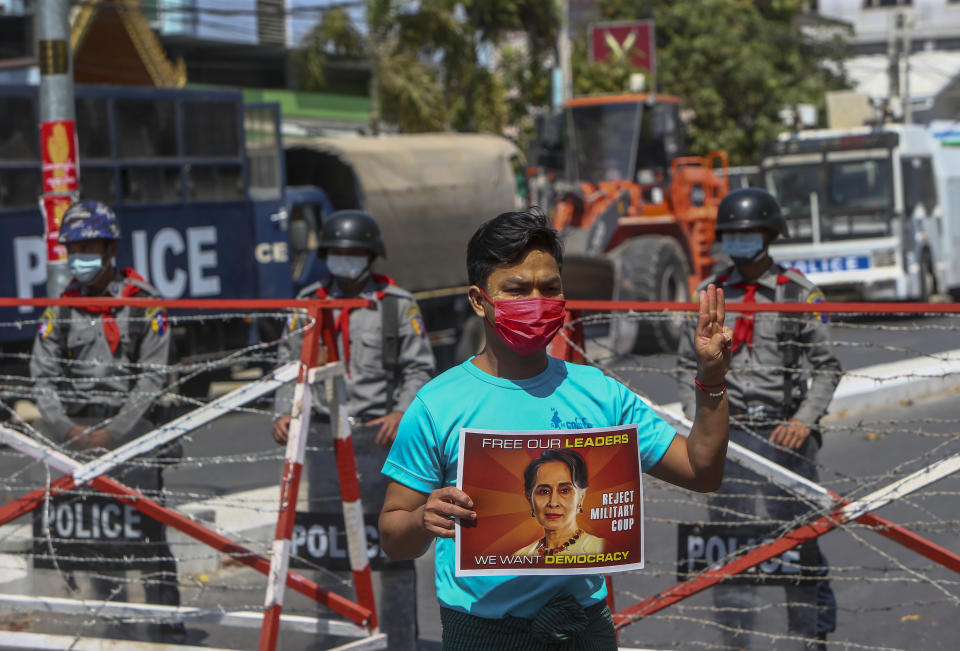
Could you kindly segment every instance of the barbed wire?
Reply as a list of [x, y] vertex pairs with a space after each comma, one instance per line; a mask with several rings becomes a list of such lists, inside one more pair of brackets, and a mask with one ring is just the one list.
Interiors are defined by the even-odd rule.
[[[911, 449], [908, 457], [879, 472], [848, 474], [833, 461], [821, 456], [816, 465], [821, 477], [821, 485], [831, 486], [850, 500], [866, 494], [960, 449], [959, 418], [935, 418], [875, 419], [867, 417], [853, 423], [835, 418], [822, 428], [825, 438], [871, 432], [895, 438], [930, 441], [934, 448]], [[872, 528], [852, 522], [837, 527], [857, 545], [880, 559], [880, 563], [829, 564], [830, 580], [841, 585], [897, 585], [926, 586], [942, 594], [943, 600], [925, 603], [956, 607], [960, 580], [943, 576], [944, 568], [936, 564], [910, 565], [901, 560], [906, 551], [898, 546], [892, 554], [870, 541], [876, 534]], [[643, 396], [632, 379], [643, 375], [678, 378], [678, 370], [663, 355], [651, 359], [617, 353], [617, 348], [600, 326], [610, 326], [621, 314], [588, 315], [579, 320], [588, 336], [586, 349], [576, 344], [562, 331], [567, 344], [586, 360]], [[659, 481], [648, 481], [644, 497], [646, 524], [662, 532], [683, 524], [709, 524], [705, 501]], [[957, 360], [948, 353], [885, 341], [858, 341], [843, 338], [844, 326], [852, 333], [868, 333], [879, 338], [900, 335], [907, 330], [918, 334], [929, 327], [922, 320], [909, 326], [880, 323], [845, 323], [832, 320], [834, 335], [833, 348], [866, 351], [944, 362]], [[896, 502], [900, 507], [897, 524], [928, 535], [939, 532], [956, 535], [960, 521], [935, 511], [937, 500], [954, 496], [960, 484], [954, 475], [951, 486], [944, 488], [942, 479], [935, 490], [928, 487]], [[718, 632], [725, 627], [716, 620], [717, 604], [697, 606], [705, 616], [692, 618], [678, 613], [690, 612], [687, 601], [647, 616], [658, 621], [690, 622]], [[741, 521], [748, 521], [781, 533], [823, 514], [823, 510], [814, 506], [803, 520], [788, 522], [752, 513], [745, 513], [724, 506], [718, 509]], [[676, 579], [677, 561], [649, 560], [643, 573], [655, 579]], [[930, 377], [907, 369], [890, 378], [878, 379], [865, 372], [845, 370], [840, 377], [871, 379], [879, 384]], [[701, 646], [709, 648], [734, 648], [711, 640], [709, 636], [685, 636], [683, 643], [671, 645], [664, 639], [664, 648]], [[845, 639], [837, 641], [831, 636], [830, 648], [893, 648]], [[774, 608], [781, 611], [791, 604], [783, 600], [771, 600], [765, 596], [763, 603], [749, 610], [758, 613]], [[791, 640], [791, 635], [766, 631], [750, 631], [770, 644]], [[669, 315], [634, 314], [627, 318], [652, 322], [672, 321]], [[948, 333], [960, 329], [960, 325], [937, 323], [929, 325], [931, 332]], [[739, 483], [756, 488], [767, 480], [738, 478]], [[867, 612], [873, 609], [849, 605], [840, 612]], [[780, 373], [787, 369], [777, 365], [763, 365], [763, 370]], [[735, 498], [753, 496], [753, 490], [728, 495]], [[919, 517], [902, 516], [903, 508], [912, 509]], [[629, 593], [634, 600], [641, 601], [650, 594]], [[890, 609], [910, 606], [910, 602], [897, 601]], [[756, 569], [758, 579], [776, 579]], [[651, 638], [645, 635], [637, 640], [650, 647]], [[734, 555], [724, 556], [715, 562], [731, 561]], [[781, 420], [771, 419], [763, 425], [776, 425]], [[750, 547], [738, 549], [736, 555], [747, 552]], [[628, 627], [620, 633], [631, 639]], [[757, 431], [740, 426], [756, 437]], [[792, 497], [766, 497], [775, 501]], [[737, 629], [726, 628], [726, 633], [737, 633]], [[618, 594], [618, 605], [623, 603], [623, 596]], [[821, 565], [810, 570], [827, 569]]]
[[[168, 506], [183, 510], [258, 554], [268, 554], [279, 501], [272, 493], [255, 496], [203, 476], [208, 469], [224, 469], [226, 474], [252, 474], [252, 468], [268, 466], [278, 482], [284, 449], [273, 446], [269, 425], [281, 413], [270, 396], [230, 410], [225, 421], [182, 436], [185, 454], [172, 466], [150, 454], [126, 461], [124, 469], [164, 469], [166, 484], [156, 497]], [[63, 569], [88, 557], [62, 549], [72, 538], [60, 535], [51, 527], [39, 526], [40, 538], [24, 530], [48, 520], [55, 502], [48, 497], [53, 478], [47, 465], [0, 447], [0, 493], [13, 498], [44, 485], [48, 496], [40, 510], [28, 517], [0, 527], [0, 549], [13, 549], [28, 533], [29, 545], [15, 554], [55, 566], [52, 572], [67, 594], [92, 604], [89, 587], [77, 584], [76, 577], [114, 582], [108, 601], [118, 601], [125, 591], [144, 585], [179, 587], [185, 604], [207, 608], [260, 610], [266, 579], [218, 552], [179, 535], [167, 541], [182, 570], [174, 582], [152, 569], [120, 576], [107, 571]], [[833, 545], [856, 550], [858, 562], [832, 557], [827, 564], [812, 563], [810, 571], [829, 570], [829, 579], [839, 587], [865, 585], [890, 603], [840, 601], [840, 612], [851, 617], [901, 612], [907, 609], [956, 608], [960, 581], [942, 567], [879, 539], [870, 527], [853, 522], [838, 525]], [[254, 342], [208, 359], [155, 365], [134, 360], [95, 379], [132, 383], [153, 373], [166, 376], [157, 392], [79, 386], [78, 360], [60, 359], [62, 372], [52, 379], [63, 384], [62, 398], [83, 405], [118, 404], [130, 399], [172, 405], [173, 415], [204, 407], [214, 399], [210, 394], [188, 395], [189, 380], [205, 380], [236, 367], [262, 371], [228, 380], [239, 387], [280, 366], [285, 358], [277, 346], [300, 337], [315, 324], [302, 323], [270, 342]], [[828, 439], [878, 434], [877, 444], [912, 443], [897, 450], [897, 461], [863, 471], [846, 469], [837, 459], [821, 455], [816, 464], [823, 485], [851, 500], [863, 496], [960, 449], [958, 418], [907, 414], [903, 418], [872, 414], [834, 419], [822, 427]], [[948, 354], [888, 339], [908, 332], [952, 333], [960, 327], [940, 318], [928, 324], [852, 323], [834, 319], [835, 347], [950, 362]], [[897, 501], [897, 523], [921, 534], [957, 538], [960, 520], [943, 506], [960, 495], [960, 482], [954, 476]], [[648, 477], [645, 483], [645, 526], [672, 541], [679, 525], [710, 523], [707, 499]], [[707, 594], [651, 615], [649, 620], [685, 627], [682, 640], [664, 638], [655, 645], [664, 648], [728, 648], [716, 636], [737, 631], [716, 621], [718, 609]], [[583, 317], [597, 332], [580, 352], [588, 361], [639, 393], [638, 376], [677, 377], [669, 357], [655, 359], [616, 355], [601, 326], [613, 320], [608, 314]], [[25, 421], [10, 400], [34, 402], [38, 395], [32, 379], [5, 368], [0, 376], [0, 404], [10, 426], [78, 460], [82, 454], [51, 438], [38, 421]], [[669, 544], [649, 544], [644, 577], [652, 591], [641, 594], [627, 587], [618, 587], [618, 604], [649, 597], [656, 585], [667, 589], [677, 581], [677, 561]], [[751, 513], [734, 506], [715, 507], [742, 521], [765, 527], [775, 536], [824, 514], [823, 506], [804, 501], [808, 513], [787, 521], [761, 508]], [[89, 607], [77, 620], [76, 637], [95, 633], [106, 623], [159, 624], [169, 620], [151, 614], [117, 617], [102, 605]], [[842, 631], [830, 639], [829, 648], [894, 649], [881, 633], [887, 622], [879, 622], [877, 636], [859, 640]], [[242, 449], [205, 442], [208, 436], [223, 436], [257, 428], [264, 447]], [[350, 581], [303, 552], [297, 558], [303, 569], [348, 592]], [[166, 557], [152, 552], [150, 542], [124, 541], [140, 563], [159, 563]], [[211, 323], [227, 316], [217, 314], [169, 315], [170, 327]], [[806, 639], [769, 628], [751, 633], [765, 644], [779, 644]], [[746, 609], [758, 615], [784, 611], [792, 602], [774, 597]], [[732, 498], [748, 498], [768, 482], [758, 477], [745, 477]], [[235, 319], [265, 318], [283, 323], [289, 312], [242, 312], [230, 312]], [[40, 319], [0, 322], [0, 336], [5, 329], [36, 330]], [[740, 422], [748, 436], [762, 438], [762, 428], [782, 421]], [[3, 353], [3, 364], [29, 364], [30, 353]], [[229, 510], [235, 519], [264, 525], [245, 529], [218, 518]], [[310, 504], [314, 509], [329, 510], [340, 501], [337, 495]], [[329, 453], [329, 443], [310, 440], [307, 451], [317, 454]], [[100, 493], [89, 487], [72, 490], [71, 499], [81, 500]], [[926, 377], [908, 368], [897, 374], [896, 380]], [[899, 598], [904, 585], [927, 598]], [[764, 498], [784, 505], [795, 498], [779, 494]], [[859, 369], [847, 369], [842, 377], [870, 378]], [[626, 628], [622, 639], [651, 639]], [[754, 577], [776, 581], [777, 575], [757, 569]], [[877, 341], [862, 341], [842, 333], [870, 334]], [[630, 318], [660, 321], [662, 316], [638, 313]], [[316, 610], [300, 605], [290, 611], [315, 615]], [[215, 511], [213, 520], [203, 520], [202, 511]], [[770, 364], [769, 370], [780, 372], [784, 367]], [[615, 586], [629, 585], [615, 578]]]

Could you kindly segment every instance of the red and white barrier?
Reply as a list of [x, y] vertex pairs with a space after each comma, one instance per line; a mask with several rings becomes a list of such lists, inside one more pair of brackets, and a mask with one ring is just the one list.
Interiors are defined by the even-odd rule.
[[[110, 299], [110, 305], [161, 306], [174, 309], [228, 308], [233, 309], [306, 309], [314, 321], [306, 333], [300, 363], [284, 365], [262, 379], [242, 387], [84, 465], [65, 454], [14, 430], [0, 426], [0, 441], [65, 475], [46, 486], [29, 492], [0, 507], [0, 526], [39, 507], [46, 498], [85, 484], [130, 505], [151, 518], [173, 527], [269, 577], [264, 610], [260, 616], [261, 650], [274, 650], [281, 625], [301, 621], [281, 616], [284, 589], [288, 586], [351, 620], [355, 624], [339, 623], [327, 629], [344, 635], [364, 638], [351, 644], [350, 648], [385, 648], [385, 637], [376, 631], [376, 615], [369, 566], [366, 562], [364, 529], [361, 516], [358, 523], [355, 513], [362, 513], [356, 471], [345, 408], [344, 368], [336, 359], [334, 335], [320, 327], [333, 322], [323, 318], [325, 311], [369, 305], [365, 299], [290, 301], [264, 300], [229, 301], [142, 299]], [[294, 395], [295, 407], [286, 451], [276, 535], [270, 560], [105, 475], [116, 466], [167, 444], [234, 409], [271, 392], [294, 378], [298, 380]], [[310, 418], [310, 382], [323, 381], [334, 395], [331, 404], [343, 414], [344, 427], [337, 427], [338, 468], [343, 488], [348, 537], [359, 604], [320, 587], [302, 576], [289, 570], [290, 540]], [[0, 299], [0, 307], [22, 306], [100, 306], [103, 299]], [[169, 607], [115, 603], [111, 606], [161, 616], [170, 615]], [[77, 606], [74, 600], [55, 601], [40, 599], [35, 604], [65, 612]], [[321, 337], [333, 361], [318, 368], [317, 354]], [[172, 609], [182, 616], [190, 613], [190, 609]], [[17, 599], [25, 605], [33, 600], [18, 595]]]
[[[960, 573], [960, 555], [871, 512], [960, 470], [960, 454], [936, 462], [867, 496], [852, 502], [731, 441], [728, 446], [728, 458], [772, 482], [813, 507], [811, 517], [822, 514], [810, 523], [791, 530], [775, 541], [759, 546], [717, 568], [706, 571], [634, 605], [614, 613], [615, 626], [618, 630], [735, 575], [744, 572], [805, 542], [852, 521], [868, 526], [878, 533], [955, 572]], [[655, 303], [598, 301], [568, 301], [568, 317], [565, 329], [553, 343], [552, 354], [570, 361], [582, 363], [590, 361], [584, 345], [581, 311], [643, 312], [696, 311], [699, 304], [671, 302]], [[762, 304], [726, 303], [727, 312], [832, 313], [859, 314], [960, 314], [960, 304], [796, 303]], [[689, 434], [690, 421], [643, 399], [683, 435]]]

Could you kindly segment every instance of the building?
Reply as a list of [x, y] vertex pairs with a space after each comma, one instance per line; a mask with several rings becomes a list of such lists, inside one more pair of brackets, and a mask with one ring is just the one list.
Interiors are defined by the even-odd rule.
[[849, 40], [854, 56], [845, 63], [846, 72], [858, 92], [868, 96], [875, 106], [885, 105], [894, 118], [924, 123], [939, 119], [960, 120], [960, 0], [821, 0], [808, 3], [811, 11], [827, 19], [848, 23], [853, 28]]
[[[72, 8], [70, 15], [70, 46], [73, 59], [74, 79], [77, 84], [103, 84], [148, 86], [178, 88], [186, 83], [186, 70], [182, 60], [171, 60], [154, 33], [137, 0], [89, 0]], [[0, 27], [6, 22], [11, 34], [19, 32], [16, 41], [19, 45], [6, 51], [0, 48], [0, 83], [15, 84], [39, 84], [39, 75], [35, 52], [33, 28], [34, 3], [21, 2], [18, 7], [19, 11], [8, 14], [8, 21], [0, 20]]]
[[901, 13], [912, 18], [911, 37], [913, 51], [960, 51], [960, 0], [821, 0], [811, 3], [811, 9], [823, 16], [849, 23], [853, 28], [851, 43], [856, 55], [887, 54], [891, 29], [896, 14]]
[[[315, 1], [300, 9], [298, 4], [309, 0], [250, 0], [243, 6], [211, 3], [198, 0], [88, 0], [74, 4], [69, 18], [75, 82], [81, 84], [175, 87], [192, 86], [241, 88], [248, 102], [270, 101], [282, 104], [285, 132], [292, 137], [331, 134], [354, 134], [366, 127], [369, 119], [369, 66], [363, 61], [333, 62], [327, 75], [331, 85], [331, 93], [299, 92], [293, 54], [294, 37], [303, 34], [317, 17]], [[39, 74], [35, 53], [33, 24], [34, 0], [0, 0], [0, 84], [39, 84]]]

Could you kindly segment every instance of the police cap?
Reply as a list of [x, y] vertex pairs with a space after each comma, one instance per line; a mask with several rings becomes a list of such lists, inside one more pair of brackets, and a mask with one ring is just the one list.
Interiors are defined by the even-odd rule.
[[322, 250], [332, 248], [357, 248], [369, 251], [382, 258], [386, 258], [385, 248], [380, 230], [374, 218], [364, 211], [350, 209], [333, 212], [325, 218], [322, 226], [320, 242], [318, 248]]
[[777, 201], [769, 192], [759, 188], [750, 187], [732, 191], [723, 198], [718, 208], [716, 227], [718, 234], [728, 231], [743, 230], [760, 227], [771, 230], [784, 237], [788, 236], [787, 225]]
[[114, 241], [120, 239], [120, 230], [119, 223], [115, 214], [107, 205], [101, 202], [92, 200], [81, 200], [71, 205], [62, 216], [58, 240], [59, 244], [89, 240], [101, 239]]

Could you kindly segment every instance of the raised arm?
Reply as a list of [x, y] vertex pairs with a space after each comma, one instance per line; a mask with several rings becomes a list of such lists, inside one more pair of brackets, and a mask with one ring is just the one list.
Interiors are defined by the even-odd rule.
[[697, 374], [689, 382], [698, 386], [696, 392], [696, 411], [689, 437], [676, 436], [661, 460], [649, 473], [656, 477], [682, 487], [700, 492], [709, 492], [718, 489], [722, 481], [729, 430], [729, 411], [725, 388], [725, 376], [730, 365], [732, 333], [730, 327], [724, 327], [725, 305], [723, 290], [711, 285], [700, 292], [698, 317], [694, 341], [697, 359]]

